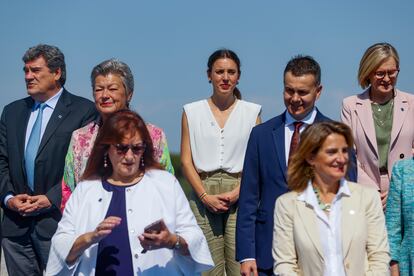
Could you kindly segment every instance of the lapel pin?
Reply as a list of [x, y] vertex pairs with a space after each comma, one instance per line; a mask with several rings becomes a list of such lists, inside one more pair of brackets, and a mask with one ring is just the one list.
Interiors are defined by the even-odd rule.
[[354, 210], [350, 210], [349, 213], [350, 215], [354, 215], [355, 213], [355, 211]]
[[58, 115], [58, 118], [61, 119], [62, 117], [62, 115]]

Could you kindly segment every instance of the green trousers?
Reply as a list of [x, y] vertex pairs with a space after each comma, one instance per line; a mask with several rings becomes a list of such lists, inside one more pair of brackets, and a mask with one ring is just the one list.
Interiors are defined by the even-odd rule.
[[[204, 273], [203, 276], [214, 276], [219, 275], [236, 276], [240, 276], [240, 265], [235, 259], [235, 236], [237, 207], [237, 203], [230, 208], [226, 213], [216, 214], [209, 211], [193, 192], [190, 201], [190, 205], [195, 217], [207, 240], [208, 244], [215, 266], [214, 268]], [[205, 173], [200, 175], [207, 194], [219, 194], [233, 190], [240, 182], [240, 174], [230, 174], [223, 171], [215, 171], [217, 172]]]

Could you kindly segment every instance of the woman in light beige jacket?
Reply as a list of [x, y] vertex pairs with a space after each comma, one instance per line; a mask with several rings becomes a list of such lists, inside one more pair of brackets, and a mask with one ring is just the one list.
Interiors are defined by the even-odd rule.
[[303, 132], [298, 150], [292, 158], [288, 168], [288, 186], [292, 191], [278, 198], [274, 215], [274, 231], [273, 242], [274, 274], [279, 275], [334, 275], [339, 276], [352, 275], [389, 275], [389, 264], [390, 258], [384, 216], [382, 211], [380, 199], [376, 190], [344, 180], [349, 164], [349, 152], [353, 144], [351, 131], [345, 124], [337, 122], [324, 122], [311, 125]]

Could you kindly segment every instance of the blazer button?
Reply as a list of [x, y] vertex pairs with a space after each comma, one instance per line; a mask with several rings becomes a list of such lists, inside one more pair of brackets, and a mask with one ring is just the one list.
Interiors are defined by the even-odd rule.
[[405, 156], [402, 152], [399, 157], [401, 158], [399, 159], [403, 159]]

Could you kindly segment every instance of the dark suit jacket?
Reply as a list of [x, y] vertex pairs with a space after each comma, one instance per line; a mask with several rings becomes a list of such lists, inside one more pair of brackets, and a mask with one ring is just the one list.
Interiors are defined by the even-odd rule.
[[[273, 227], [273, 219], [275, 202], [278, 197], [288, 191], [287, 184], [287, 172], [285, 152], [285, 113], [282, 114], [267, 121], [253, 128], [249, 139], [244, 162], [239, 201], [239, 205], [236, 228], [236, 260], [240, 261], [248, 258], [252, 258], [256, 259], [257, 267], [263, 269], [271, 269], [273, 266], [272, 249]], [[318, 111], [314, 122], [331, 121], [326, 117]], [[351, 178], [355, 181], [357, 173], [353, 170]]]
[[[65, 156], [70, 140], [73, 131], [85, 125], [95, 118], [97, 114], [94, 104], [89, 100], [71, 94], [64, 89], [59, 99], [42, 137], [35, 162], [34, 191], [32, 192], [27, 184], [24, 160], [25, 137], [27, 125], [34, 102], [31, 97], [18, 100], [4, 107], [0, 123], [0, 196], [1, 204], [4, 210], [4, 218], [2, 222], [3, 237], [19, 237], [25, 235], [33, 226], [40, 236], [48, 239], [52, 237], [62, 216], [59, 209], [61, 200], [61, 182], [63, 174]], [[53, 206], [39, 215], [24, 217], [4, 206], [4, 198], [8, 193], [19, 194], [46, 195]]]

